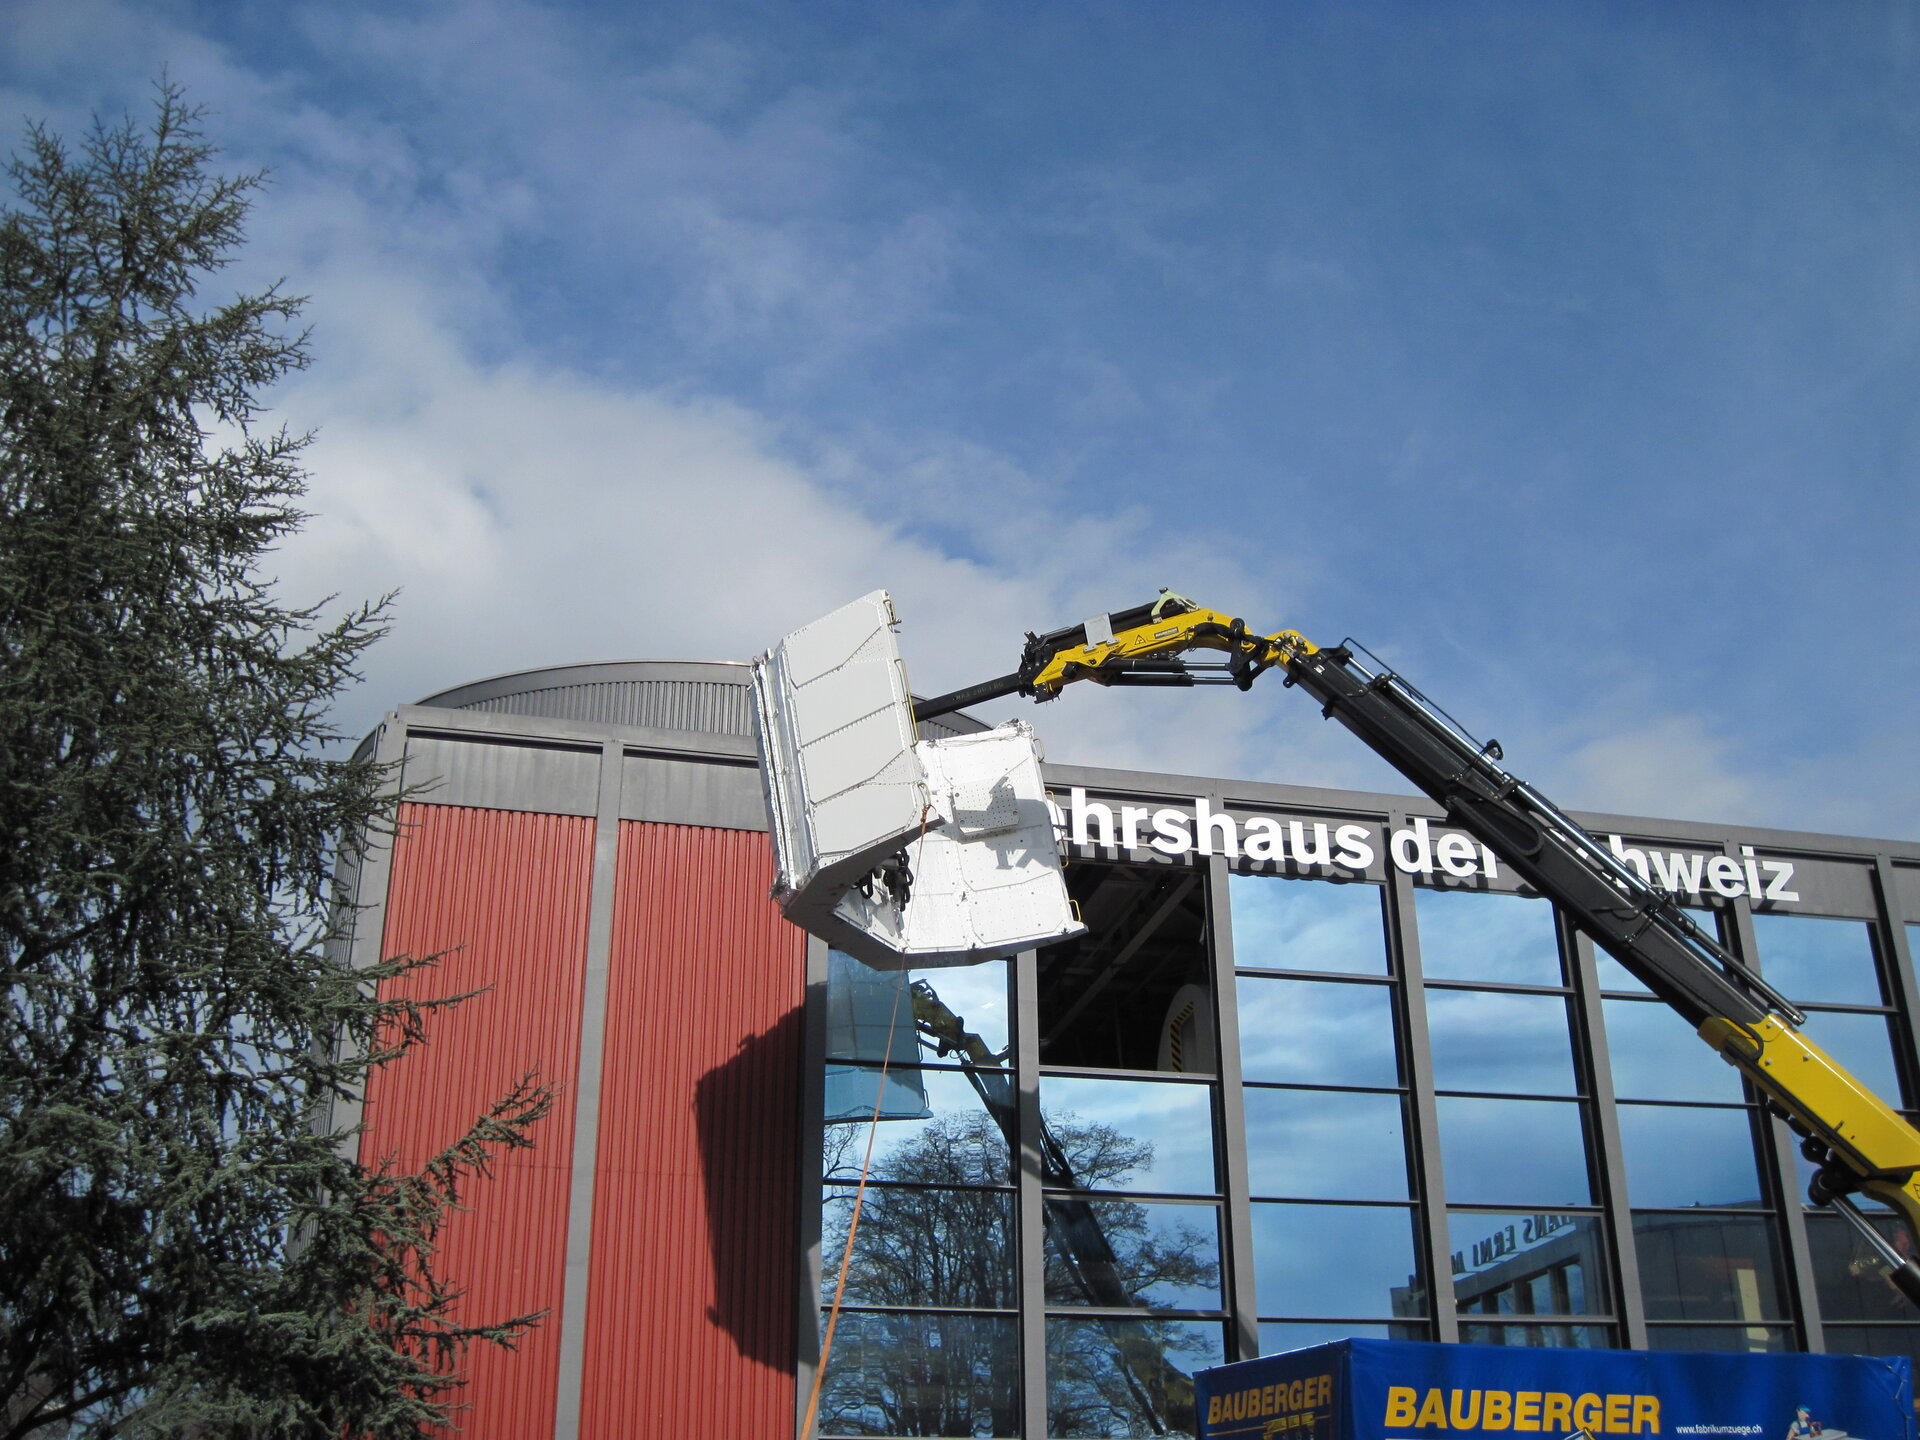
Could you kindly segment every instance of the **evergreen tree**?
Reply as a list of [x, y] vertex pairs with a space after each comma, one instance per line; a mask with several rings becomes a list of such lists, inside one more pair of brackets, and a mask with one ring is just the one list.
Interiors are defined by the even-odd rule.
[[365, 759], [333, 758], [328, 709], [383, 626], [383, 603], [332, 622], [277, 601], [261, 566], [301, 519], [303, 437], [264, 424], [261, 392], [306, 361], [305, 334], [287, 332], [301, 305], [276, 289], [209, 304], [198, 290], [235, 252], [257, 176], [216, 177], [193, 110], [163, 85], [150, 126], [96, 124], [77, 155], [37, 126], [9, 169], [16, 200], [0, 222], [0, 1009], [0, 1440], [39, 1435], [403, 1436], [445, 1417], [462, 1349], [476, 1337], [508, 1343], [534, 1316], [479, 1324], [454, 1313], [455, 1289], [432, 1269], [435, 1234], [460, 1189], [502, 1148], [525, 1145], [548, 1095], [528, 1080], [419, 1175], [364, 1171], [325, 1117], [420, 1035], [425, 1006], [377, 999], [376, 985], [419, 961], [351, 973], [329, 959], [342, 914], [330, 887], [342, 838], [378, 834], [391, 815], [381, 771]]

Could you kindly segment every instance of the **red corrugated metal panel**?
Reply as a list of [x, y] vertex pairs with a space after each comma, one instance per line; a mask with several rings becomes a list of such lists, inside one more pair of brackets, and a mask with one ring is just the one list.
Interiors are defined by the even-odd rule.
[[395, 846], [382, 954], [416, 956], [451, 950], [437, 967], [401, 981], [409, 992], [428, 997], [493, 987], [428, 1021], [429, 1043], [376, 1074], [369, 1089], [361, 1157], [413, 1168], [450, 1142], [523, 1075], [534, 1071], [560, 1091], [552, 1112], [537, 1128], [537, 1147], [500, 1158], [492, 1179], [472, 1182], [443, 1232], [436, 1268], [467, 1291], [459, 1313], [484, 1320], [548, 1309], [550, 1316], [512, 1352], [482, 1344], [469, 1351], [459, 1433], [471, 1440], [523, 1440], [551, 1433], [555, 1400], [573, 1120], [594, 837], [592, 819], [408, 803], [401, 808], [402, 835]]
[[763, 1440], [791, 1432], [798, 1184], [795, 1163], [801, 1069], [805, 939], [766, 898], [773, 871], [768, 838], [758, 833], [629, 822], [621, 825], [598, 1152], [581, 1440], [673, 1435], [691, 1440]]

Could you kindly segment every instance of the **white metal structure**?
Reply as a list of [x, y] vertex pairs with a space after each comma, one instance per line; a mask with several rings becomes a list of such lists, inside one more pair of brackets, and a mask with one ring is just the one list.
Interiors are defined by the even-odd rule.
[[760, 750], [776, 849], [775, 898], [791, 921], [874, 966], [927, 968], [978, 962], [1083, 933], [1068, 899], [1040, 772], [1038, 742], [1030, 727], [1017, 721], [980, 734], [917, 742], [912, 704], [893, 631], [896, 620], [888, 593], [877, 590], [786, 637], [753, 665]]

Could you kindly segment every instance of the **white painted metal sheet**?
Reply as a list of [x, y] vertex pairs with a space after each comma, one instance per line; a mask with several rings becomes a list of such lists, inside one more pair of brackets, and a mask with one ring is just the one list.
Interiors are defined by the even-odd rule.
[[1083, 933], [1067, 895], [1040, 771], [1038, 742], [1031, 728], [1018, 720], [991, 731], [916, 742], [912, 705], [893, 632], [894, 614], [886, 591], [877, 591], [787, 637], [753, 665], [762, 765], [778, 860], [775, 896], [789, 920], [877, 968], [927, 968], [980, 962]]

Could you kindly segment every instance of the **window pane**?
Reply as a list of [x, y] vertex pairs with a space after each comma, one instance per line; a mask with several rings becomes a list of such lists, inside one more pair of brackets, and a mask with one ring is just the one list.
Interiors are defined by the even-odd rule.
[[1514, 895], [1417, 889], [1416, 909], [1422, 964], [1426, 978], [1554, 986], [1563, 982], [1551, 907], [1546, 901]]
[[[1037, 961], [1039, 1051], [1042, 1064], [1107, 1069], [1209, 1071], [1215, 1069], [1205, 875], [1200, 869], [1077, 862], [1066, 869], [1066, 885], [1088, 928], [1084, 937], [1039, 949]], [[1169, 1038], [1174, 1029], [1185, 1032], [1176, 1064]]]
[[1400, 1096], [1344, 1092], [1272, 1090], [1250, 1087], [1244, 1090], [1250, 1186], [1253, 1194], [1305, 1198], [1394, 1200], [1410, 1198], [1403, 1132], [1403, 1102]]
[[1390, 986], [1240, 976], [1237, 983], [1243, 1076], [1246, 1080], [1391, 1087], [1399, 1083]]
[[[1650, 994], [1647, 987], [1610, 954], [1595, 946], [1596, 974], [1602, 991], [1616, 991], [1637, 994]], [[1715, 911], [1692, 907], [1683, 907], [1687, 916], [1710, 937], [1719, 940], [1721, 935]]]
[[1081, 1200], [1051, 1197], [1046, 1201], [1046, 1299], [1054, 1305], [1136, 1306], [1166, 1309], [1216, 1309], [1220, 1308], [1219, 1213], [1216, 1206]]
[[1618, 1110], [1626, 1167], [1629, 1202], [1636, 1207], [1755, 1206], [1763, 1203], [1749, 1111], [1621, 1104]]
[[842, 1311], [822, 1389], [820, 1430], [823, 1435], [907, 1435], [949, 1437], [1011, 1437], [1020, 1434], [1018, 1395], [1019, 1361], [1017, 1322], [1013, 1317], [879, 1314]]
[[1615, 1092], [1621, 1098], [1740, 1103], [1746, 1098], [1740, 1075], [1708, 1046], [1680, 1016], [1658, 1001], [1604, 1000], [1602, 1004]]
[[1457, 1305], [1463, 1320], [1470, 1315], [1589, 1314], [1610, 1312], [1604, 1235], [1598, 1217], [1555, 1213], [1451, 1213], [1448, 1218], [1452, 1273]]
[[[890, 1026], [893, 1038], [890, 1061], [909, 1064], [934, 1056], [924, 1053], [915, 1018], [924, 1016], [929, 1026], [947, 1037], [950, 1049], [977, 1063], [1005, 1064], [1008, 1050], [1008, 979], [1010, 962], [1002, 960], [961, 967], [900, 971], [880, 971], [838, 951], [829, 951], [826, 1054], [832, 1058], [877, 1062], [889, 1057], [887, 1043]], [[924, 1038], [929, 1051], [939, 1044], [934, 1036]], [[914, 991], [924, 992], [916, 1008]]]
[[[1649, 1325], [1649, 1348], [1673, 1351], [1706, 1352], [1792, 1353], [1800, 1348], [1791, 1326]], [[1832, 1342], [1829, 1330], [1829, 1350], [1838, 1349]]]
[[1459, 991], [1428, 988], [1426, 994], [1434, 1083], [1437, 1089], [1571, 1095], [1576, 1092], [1566, 1001], [1558, 997], [1483, 991]]
[[1290, 969], [1378, 975], [1388, 973], [1380, 886], [1369, 884], [1335, 884], [1324, 881], [1266, 876], [1231, 875], [1229, 881], [1235, 964], [1247, 968]]
[[[1886, 1269], [1839, 1215], [1817, 1212], [1806, 1215], [1807, 1232], [1820, 1308], [1824, 1320], [1875, 1320], [1910, 1321], [1913, 1307], [1887, 1279]], [[1866, 1212], [1870, 1221], [1904, 1254], [1910, 1247], [1903, 1229], [1890, 1213], [1877, 1208]]]
[[1216, 1191], [1210, 1086], [1204, 1084], [1045, 1076], [1040, 1083], [1043, 1117], [1056, 1151], [1049, 1157], [1044, 1179], [1048, 1186], [1203, 1194]]
[[1332, 1317], [1347, 1315], [1370, 1318], [1419, 1317], [1427, 1312], [1425, 1288], [1420, 1280], [1411, 1209], [1396, 1207], [1346, 1206], [1255, 1203], [1252, 1208], [1258, 1305], [1262, 1315]]
[[1884, 1016], [1808, 1011], [1802, 1032], [1888, 1104], [1899, 1108], [1902, 1098], [1887, 1020]]
[[1412, 1321], [1390, 1324], [1370, 1324], [1344, 1321], [1292, 1323], [1262, 1321], [1258, 1328], [1260, 1354], [1264, 1356], [1355, 1338], [1424, 1341], [1431, 1339], [1429, 1326], [1425, 1322]]
[[[874, 1137], [871, 1179], [918, 1184], [1003, 1185], [1010, 1183], [1009, 1150], [1002, 1122], [1012, 1125], [1010, 1086], [1004, 1076], [989, 1077], [1006, 1096], [997, 1095], [991, 1112], [966, 1074], [948, 1070], [891, 1071], [887, 1079], [914, 1087], [925, 1100], [921, 1114], [898, 1119], [881, 1118]], [[870, 1109], [855, 1123], [826, 1125], [823, 1137], [823, 1178], [857, 1181], [866, 1150]], [[845, 1068], [846, 1085], [865, 1092], [868, 1107], [879, 1082], [880, 1070]]]
[[1138, 1437], [1196, 1434], [1192, 1378], [1197, 1371], [1224, 1362], [1224, 1332], [1219, 1322], [1161, 1321], [1125, 1319], [1049, 1319], [1046, 1326], [1048, 1435], [1055, 1437]]
[[1763, 1216], [1635, 1214], [1632, 1221], [1646, 1313], [1650, 1319], [1763, 1321], [1785, 1318], [1787, 1311], [1781, 1288], [1773, 1219]]
[[1595, 947], [1596, 973], [1600, 989], [1604, 991], [1617, 991], [1638, 994], [1650, 994], [1649, 989], [1607, 952]]
[[1920, 1326], [1904, 1325], [1859, 1326], [1828, 1324], [1824, 1328], [1829, 1352], [1878, 1356], [1906, 1356], [1914, 1359], [1916, 1368], [1920, 1368]]
[[1460, 1340], [1468, 1344], [1589, 1349], [1610, 1347], [1614, 1344], [1611, 1326], [1539, 1324], [1517, 1325], [1491, 1325], [1463, 1322], [1460, 1327]]
[[1754, 915], [1753, 920], [1762, 974], [1772, 985], [1796, 1002], [1879, 1005], [1884, 999], [1878, 975], [1870, 927], [1864, 921], [1778, 915]]
[[1509, 1205], [1584, 1205], [1592, 1202], [1579, 1104], [1573, 1102], [1443, 1097], [1437, 1100], [1447, 1197], [1455, 1203]]
[[[897, 1306], [935, 1306], [989, 1309], [1015, 1306], [1014, 1196], [1005, 1190], [899, 1189], [871, 1184], [865, 1189], [846, 1286], [845, 1303]], [[856, 1186], [830, 1184], [823, 1189], [822, 1248], [822, 1301], [831, 1302], [854, 1208]]]

